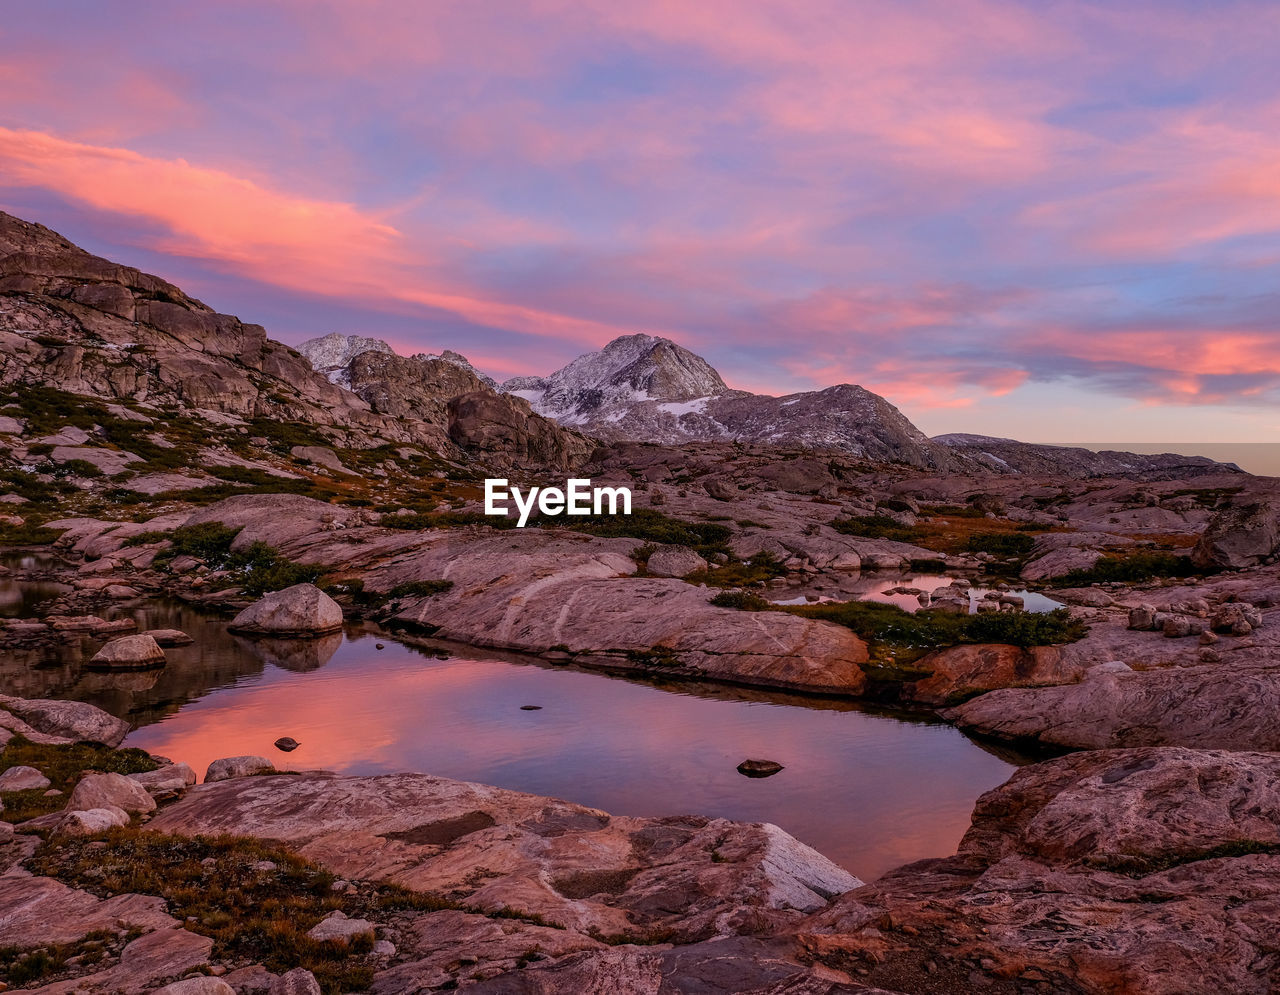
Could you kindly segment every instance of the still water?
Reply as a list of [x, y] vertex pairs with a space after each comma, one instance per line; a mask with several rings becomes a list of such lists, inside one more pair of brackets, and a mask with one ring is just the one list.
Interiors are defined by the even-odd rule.
[[[157, 604], [130, 612], [142, 627], [180, 628], [196, 638], [195, 645], [167, 650], [168, 664], [159, 671], [107, 674], [87, 670], [75, 646], [55, 660], [21, 659], [0, 653], [0, 688], [21, 694], [86, 699], [136, 724], [125, 744], [189, 762], [200, 774], [211, 759], [229, 755], [261, 753], [283, 768], [368, 773], [415, 770], [563, 798], [617, 813], [646, 816], [694, 813], [776, 823], [868, 881], [907, 860], [951, 854], [966, 828], [976, 796], [1006, 780], [1014, 768], [1009, 758], [987, 752], [948, 726], [921, 716], [867, 710], [850, 702], [688, 683], [660, 684], [547, 664], [527, 658], [426, 644], [421, 649], [358, 628], [320, 640], [257, 642], [228, 635], [224, 622], [179, 605]], [[748, 757], [778, 760], [787, 769], [768, 779], [748, 779], [735, 766]], [[271, 746], [285, 734], [301, 741], [301, 749], [286, 755]]]

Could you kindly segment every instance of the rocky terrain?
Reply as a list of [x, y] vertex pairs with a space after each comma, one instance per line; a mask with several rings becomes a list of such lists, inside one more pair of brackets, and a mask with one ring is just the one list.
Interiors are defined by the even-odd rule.
[[[18, 599], [0, 621], [0, 978], [11, 990], [220, 992], [475, 990], [479, 992], [1265, 992], [1276, 986], [1274, 757], [1280, 747], [1280, 491], [1276, 482], [1203, 460], [1063, 450], [971, 437], [925, 438], [883, 400], [851, 386], [775, 400], [730, 391], [706, 363], [667, 340], [630, 336], [546, 379], [491, 387], [457, 355], [401, 357], [375, 340], [326, 335], [297, 353], [155, 278], [86, 254], [46, 229], [3, 215], [0, 229], [0, 506], [1, 580], [47, 591], [38, 611]], [[412, 640], [488, 647], [662, 682], [717, 682], [883, 702], [937, 716], [987, 743], [1053, 754], [982, 797], [958, 853], [903, 867], [867, 885], [771, 825], [731, 823], [712, 811], [648, 820], [420, 773], [361, 778], [318, 772], [280, 774], [262, 757], [228, 757], [204, 772], [122, 748], [130, 723], [66, 697], [74, 674], [117, 714], [159, 714], [186, 701], [180, 677], [164, 671], [165, 648], [228, 628], [253, 645], [261, 666], [319, 668], [356, 622]], [[569, 471], [634, 490], [631, 517], [536, 518], [527, 529], [481, 514], [482, 478], [495, 472], [542, 484]], [[163, 596], [187, 605], [183, 631], [141, 629], [119, 611]]]

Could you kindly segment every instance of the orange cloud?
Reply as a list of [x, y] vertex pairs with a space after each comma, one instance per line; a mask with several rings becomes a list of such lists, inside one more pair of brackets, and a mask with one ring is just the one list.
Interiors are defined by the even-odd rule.
[[428, 272], [442, 260], [375, 215], [347, 202], [307, 200], [219, 170], [200, 167], [186, 161], [151, 158], [130, 150], [71, 142], [45, 133], [0, 128], [0, 184], [42, 187], [101, 210], [161, 221], [172, 233], [148, 246], [159, 251], [209, 260], [252, 279], [307, 293], [353, 298], [375, 304], [379, 299], [449, 311], [470, 322], [597, 345], [632, 329], [490, 299], [433, 285]]

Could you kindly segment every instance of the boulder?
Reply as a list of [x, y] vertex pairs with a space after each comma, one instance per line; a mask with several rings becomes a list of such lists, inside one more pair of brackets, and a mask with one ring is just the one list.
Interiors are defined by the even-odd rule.
[[1245, 501], [1222, 508], [1209, 523], [1190, 555], [1194, 563], [1203, 569], [1240, 569], [1256, 565], [1280, 551], [1280, 506], [1273, 499]]
[[355, 940], [366, 938], [372, 941], [375, 937], [375, 925], [368, 920], [348, 918], [343, 912], [335, 910], [310, 929], [306, 935], [313, 940], [322, 941], [333, 941], [345, 946]]
[[166, 660], [164, 652], [152, 636], [144, 634], [135, 634], [119, 637], [109, 641], [89, 660], [90, 666], [107, 669], [141, 669], [164, 665]]
[[274, 746], [283, 752], [291, 752], [299, 748], [301, 744], [291, 737], [281, 737], [274, 742]]
[[189, 645], [194, 642], [193, 638], [185, 632], [175, 629], [144, 630], [140, 635], [149, 636], [161, 647], [179, 647]]
[[268, 995], [322, 995], [322, 990], [315, 976], [309, 971], [303, 968], [296, 968], [279, 976], [271, 981], [268, 991]]
[[296, 459], [303, 460], [342, 473], [347, 473], [351, 472], [341, 461], [337, 454], [331, 448], [319, 446], [294, 446], [289, 453]]
[[45, 775], [35, 768], [28, 766], [14, 766], [0, 773], [0, 792], [14, 792], [49, 788], [52, 784]]
[[274, 765], [268, 760], [259, 756], [244, 755], [214, 760], [209, 766], [204, 779], [206, 784], [226, 780], [276, 772]]
[[69, 835], [94, 835], [116, 828], [128, 825], [130, 820], [128, 813], [117, 807], [102, 807], [86, 810], [68, 811], [58, 824], [59, 831]]
[[1157, 609], [1149, 604], [1142, 604], [1130, 609], [1128, 617], [1128, 629], [1138, 631], [1153, 631], [1156, 626]]
[[342, 609], [335, 601], [312, 584], [303, 583], [268, 594], [239, 613], [229, 626], [231, 631], [252, 635], [290, 636], [316, 636], [340, 631], [343, 624]]
[[905, 686], [902, 691], [904, 699], [932, 705], [941, 705], [963, 700], [982, 692], [1000, 688], [1054, 685], [1069, 683], [1079, 679], [1081, 672], [1080, 664], [1065, 658], [1059, 647], [1047, 646], [1025, 648], [1000, 644], [964, 644], [932, 651], [915, 663], [912, 668], [930, 672], [930, 676]]
[[152, 771], [131, 774], [127, 776], [142, 786], [153, 797], [167, 798], [181, 793], [196, 782], [195, 772], [188, 764], [180, 762], [162, 766]]
[[748, 759], [741, 762], [737, 767], [739, 773], [751, 778], [762, 778], [771, 776], [780, 772], [784, 769], [784, 765], [772, 760]]
[[1051, 550], [1043, 555], [1029, 561], [1020, 572], [1021, 579], [1028, 581], [1044, 580], [1064, 576], [1073, 572], [1091, 570], [1103, 555], [1099, 550], [1081, 548], [1073, 546], [1065, 546]]
[[4, 713], [11, 715], [25, 727], [63, 742], [81, 741], [94, 742], [113, 747], [118, 746], [130, 730], [129, 723], [87, 703], [72, 701], [37, 699], [23, 699], [0, 694], [0, 726], [5, 726]]
[[112, 772], [85, 774], [76, 785], [66, 806], [67, 810], [86, 810], [116, 807], [130, 813], [141, 814], [155, 810], [157, 804], [143, 785], [127, 776]]
[[693, 573], [706, 571], [708, 567], [707, 561], [691, 549], [679, 546], [672, 546], [659, 549], [652, 553], [647, 562], [647, 573], [657, 577], [683, 577]]

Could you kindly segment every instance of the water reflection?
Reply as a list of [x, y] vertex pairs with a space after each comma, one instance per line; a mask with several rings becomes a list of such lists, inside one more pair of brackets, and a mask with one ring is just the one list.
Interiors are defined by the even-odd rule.
[[[176, 604], [159, 603], [129, 611], [143, 628], [180, 628], [196, 638], [192, 645], [167, 649], [168, 663], [161, 671], [97, 674], [82, 667], [94, 641], [76, 642], [50, 660], [21, 662], [0, 654], [0, 687], [18, 692], [89, 700], [136, 724], [126, 743], [187, 761], [199, 770], [221, 755], [262, 754], [288, 769], [323, 768], [355, 773], [417, 770], [569, 799], [621, 814], [662, 815], [692, 812], [776, 823], [867, 879], [906, 861], [953, 852], [978, 795], [1008, 778], [1011, 758], [987, 752], [944, 724], [916, 715], [866, 711], [854, 702], [686, 683], [653, 683], [432, 643], [410, 647], [381, 634], [353, 629], [320, 641], [257, 641], [229, 635], [224, 622]], [[766, 780], [745, 779], [734, 768], [748, 756], [781, 761], [787, 770]], [[272, 747], [280, 736], [292, 736], [303, 745], [287, 756]]]
[[[802, 589], [773, 597], [774, 602], [781, 605], [801, 605], [809, 603], [862, 600], [895, 605], [912, 613], [922, 608], [921, 593], [929, 594], [952, 583], [953, 577], [933, 574], [915, 574], [897, 575], [869, 574], [845, 582], [834, 588]], [[1003, 593], [1023, 598], [1025, 610], [1036, 612], [1050, 612], [1064, 605], [1038, 592], [1022, 589], [1011, 589]], [[976, 613], [978, 602], [996, 589], [975, 585], [968, 589], [970, 613]]]

